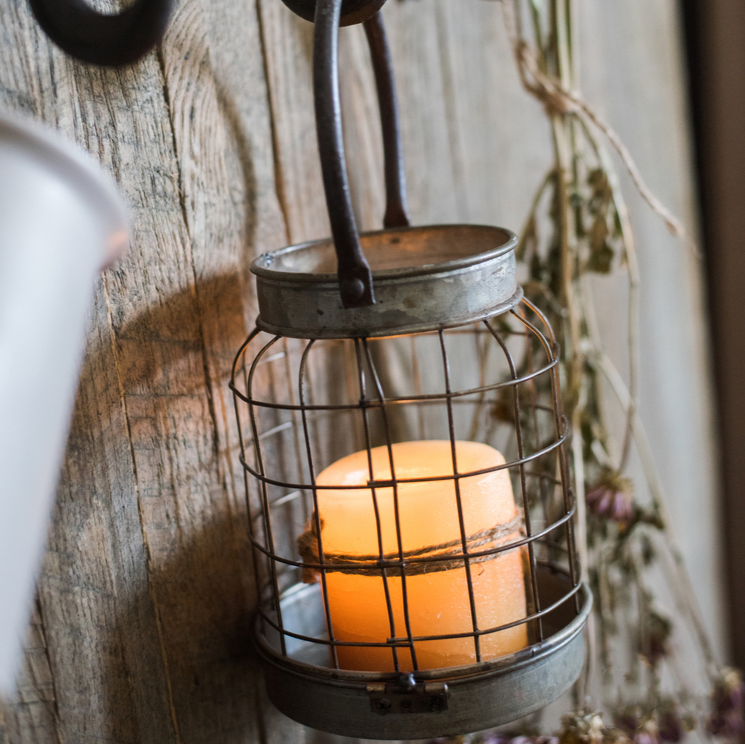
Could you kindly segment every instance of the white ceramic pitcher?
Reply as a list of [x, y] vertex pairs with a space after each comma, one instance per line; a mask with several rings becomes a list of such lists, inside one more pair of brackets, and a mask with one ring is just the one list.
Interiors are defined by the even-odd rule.
[[88, 156], [39, 125], [0, 113], [0, 694], [12, 692], [21, 645], [27, 624], [36, 573], [42, 554], [79, 374], [87, 316], [97, 273], [123, 251], [127, 243], [126, 215], [112, 182]]

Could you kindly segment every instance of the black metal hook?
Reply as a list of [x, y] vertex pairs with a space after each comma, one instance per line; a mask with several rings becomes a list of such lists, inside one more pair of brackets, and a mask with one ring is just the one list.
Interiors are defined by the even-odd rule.
[[[338, 78], [338, 42], [339, 22], [342, 0], [318, 0], [315, 13], [314, 48], [314, 98], [319, 149], [325, 193], [337, 259], [337, 272], [342, 303], [346, 309], [374, 304], [372, 273], [362, 250], [351, 202], [344, 150]], [[387, 202], [384, 223], [386, 227], [403, 227], [409, 224], [406, 208], [405, 183], [393, 72], [382, 17], [377, 12], [365, 25], [376, 79], [384, 143]]]
[[83, 0], [29, 0], [32, 11], [38, 23], [55, 44], [68, 54], [82, 61], [103, 66], [121, 66], [135, 63], [162, 40], [173, 8], [173, 0], [137, 0], [133, 5], [117, 15], [107, 15], [97, 12]]
[[[372, 17], [382, 7], [386, 0], [342, 0], [339, 25], [346, 26], [362, 23]], [[310, 21], [314, 21], [317, 4], [316, 0], [283, 0], [284, 4], [291, 10], [304, 19]]]

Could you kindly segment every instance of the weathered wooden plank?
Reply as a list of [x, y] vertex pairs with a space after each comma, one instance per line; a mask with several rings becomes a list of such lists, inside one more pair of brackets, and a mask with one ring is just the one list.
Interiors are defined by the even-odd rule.
[[[125, 421], [121, 415], [121, 396], [111, 353], [111, 334], [105, 296], [99, 294], [93, 310], [89, 347], [93, 352], [82, 381], [70, 448], [40, 587], [40, 604], [55, 694], [57, 731], [36, 731], [40, 741], [83, 737], [137, 739], [138, 723], [168, 740], [169, 709], [158, 688], [160, 657], [148, 587], [146, 557], [136, 500], [132, 500], [133, 484]], [[106, 84], [119, 91], [120, 112], [133, 111], [121, 99], [137, 90], [135, 80], [139, 77], [147, 101], [147, 77], [87, 70], [68, 61], [58, 50], [52, 48], [30, 18], [25, 2], [4, 5], [2, 29], [7, 40], [2, 68], [4, 100], [61, 128], [65, 133], [94, 150], [113, 172], [119, 172], [122, 146], [111, 134], [112, 116], [104, 104]], [[132, 608], [128, 629], [138, 646], [121, 644], [121, 635], [110, 627], [126, 605]], [[20, 732], [29, 726], [28, 711], [15, 706]], [[119, 723], [107, 721], [108, 705], [121, 710]], [[90, 119], [86, 107], [98, 108]]]
[[[312, 27], [275, 0], [182, 0], [160, 51], [123, 72], [100, 71], [69, 61], [46, 41], [20, 0], [0, 5], [0, 102], [51, 123], [95, 153], [116, 177], [132, 211], [135, 240], [129, 255], [104, 277], [92, 309], [87, 356], [21, 683], [21, 698], [0, 713], [0, 742], [33, 742], [306, 742], [343, 741], [303, 729], [274, 711], [265, 697], [246, 638], [254, 594], [232, 403], [226, 384], [230, 365], [256, 310], [247, 264], [258, 252], [328, 234], [328, 224], [317, 158], [310, 69]], [[413, 222], [473, 221], [519, 227], [535, 185], [550, 161], [547, 134], [539, 109], [519, 88], [495, 2], [408, 0], [385, 6], [399, 88]], [[608, 106], [607, 113], [633, 147], [640, 146], [654, 186], [676, 206], [687, 206], [689, 175], [681, 107], [681, 80], [672, 0], [655, 0], [653, 11], [627, 4], [611, 9], [600, 1], [583, 3], [586, 22], [598, 35], [584, 40], [588, 98]], [[361, 29], [342, 31], [342, 82], [346, 139], [355, 208], [363, 228], [379, 227], [383, 205], [382, 168], [375, 93]], [[706, 378], [699, 361], [693, 373], [682, 374], [652, 415], [660, 457], [686, 449], [687, 471], [664, 465], [688, 510], [696, 489], [707, 490], [711, 456], [681, 433], [675, 400], [691, 398], [701, 431], [707, 424]], [[678, 248], [655, 252], [650, 275], [663, 302], [677, 291], [664, 323], [678, 340], [687, 323], [697, 330], [684, 340], [686, 358], [701, 358], [703, 346], [696, 268]], [[663, 336], [647, 331], [647, 400], [666, 391], [656, 375], [671, 364], [653, 352]], [[665, 98], [654, 121], [627, 112], [627, 101], [653, 90]], [[621, 23], [634, 44], [615, 50], [623, 64], [607, 57]], [[636, 206], [646, 243], [662, 239]], [[705, 525], [713, 512], [707, 503], [694, 513]], [[651, 313], [663, 313], [657, 301], [648, 304]]]
[[313, 110], [311, 63], [312, 55], [312, 25], [294, 15], [283, 5], [272, 0], [259, 0], [258, 4], [262, 26], [262, 34], [270, 94], [277, 173], [277, 189], [287, 221], [288, 237], [292, 243], [326, 236], [329, 231], [317, 152], [315, 124]]

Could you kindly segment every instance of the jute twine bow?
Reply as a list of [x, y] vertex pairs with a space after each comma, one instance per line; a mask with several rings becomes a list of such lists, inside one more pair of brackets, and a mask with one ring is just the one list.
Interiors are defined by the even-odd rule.
[[[403, 562], [413, 561], [405, 566], [406, 577], [460, 568], [465, 565], [462, 540], [455, 540], [403, 552]], [[363, 554], [332, 553], [324, 551], [324, 564], [326, 572], [336, 572], [348, 574], [381, 575], [384, 568], [387, 576], [402, 576], [401, 567], [385, 565], [401, 562], [399, 551], [383, 554], [382, 561], [379, 554]], [[470, 535], [466, 540], [467, 552], [472, 553], [491, 545], [495, 547], [506, 544], [508, 538], [516, 533], [522, 535], [522, 517], [518, 513], [512, 520]], [[306, 529], [298, 539], [299, 552], [305, 563], [317, 565], [321, 563], [318, 549], [317, 520], [314, 512]], [[504, 550], [495, 553], [469, 558], [469, 564], [481, 563], [495, 559], [510, 551]], [[319, 570], [313, 568], [303, 568], [303, 579], [304, 583], [317, 583]], [[415, 559], [423, 557], [445, 558], [450, 555], [458, 556], [451, 559], [421, 562]]]
[[559, 80], [541, 70], [536, 49], [520, 36], [514, 7], [511, 0], [499, 0], [502, 7], [505, 26], [523, 87], [545, 107], [549, 115], [570, 113], [583, 118], [591, 123], [601, 131], [619, 155], [635, 186], [642, 197], [657, 215], [662, 219], [668, 230], [674, 236], [685, 241], [686, 233], [682, 224], [661, 202], [652, 192], [646, 184], [630, 153], [616, 132], [582, 99], [564, 88]]

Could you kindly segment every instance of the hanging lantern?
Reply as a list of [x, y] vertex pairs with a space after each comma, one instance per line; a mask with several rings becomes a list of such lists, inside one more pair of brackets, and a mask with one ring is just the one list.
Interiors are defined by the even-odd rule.
[[565, 451], [569, 429], [561, 413], [556, 344], [546, 318], [524, 298], [516, 279], [515, 236], [503, 228], [465, 225], [408, 226], [392, 72], [380, 14], [365, 21], [378, 87], [386, 162], [387, 207], [384, 230], [358, 235], [349, 199], [338, 96], [337, 45], [341, 0], [318, 0], [315, 16], [314, 82], [320, 153], [333, 238], [291, 246], [254, 261], [260, 311], [256, 327], [236, 356], [231, 380], [239, 426], [258, 594], [256, 641], [270, 698], [279, 710], [303, 724], [341, 735], [381, 739], [409, 739], [465, 733], [509, 722], [549, 704], [578, 678], [584, 659], [582, 632], [592, 602], [588, 587], [580, 581], [572, 523], [575, 507]]

